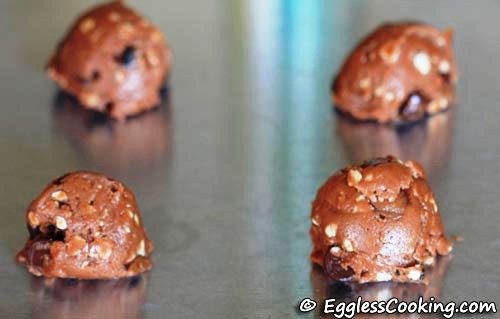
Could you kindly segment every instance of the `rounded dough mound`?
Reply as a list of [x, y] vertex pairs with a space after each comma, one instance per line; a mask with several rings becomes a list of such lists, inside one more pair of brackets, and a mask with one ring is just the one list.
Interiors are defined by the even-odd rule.
[[416, 163], [411, 161], [403, 162], [391, 157], [372, 160], [363, 164], [348, 167], [333, 175], [319, 190], [312, 206], [310, 235], [313, 243], [312, 262], [322, 266], [327, 274], [333, 279], [343, 281], [367, 282], [382, 281], [419, 281], [423, 279], [424, 266], [433, 264], [437, 254], [446, 255], [451, 251], [452, 245], [445, 236], [438, 208], [432, 192], [427, 183], [422, 168]]
[[171, 63], [171, 53], [161, 32], [149, 22], [120, 1], [116, 1], [98, 6], [80, 16], [60, 43], [51, 58], [47, 67], [47, 71], [50, 77], [57, 82], [62, 89], [75, 96], [84, 107], [104, 113], [113, 118], [119, 119], [138, 114], [156, 106], [160, 100], [160, 90], [164, 85]]
[[457, 79], [457, 73], [452, 45], [452, 30], [442, 31], [428, 25], [413, 23], [397, 23], [382, 25], [370, 34], [353, 50], [344, 63], [333, 84], [333, 100], [337, 108], [342, 112], [346, 113], [359, 120], [374, 120], [378, 122], [406, 122], [418, 120], [429, 114], [433, 114], [448, 109], [454, 100], [454, 84]]
[[96, 279], [115, 278], [133, 276], [150, 269], [152, 265], [150, 258], [153, 249], [153, 245], [143, 228], [140, 211], [137, 206], [134, 195], [122, 184], [103, 175], [87, 172], [73, 172], [52, 181], [29, 206], [26, 216], [27, 224], [30, 235], [24, 248], [17, 255], [18, 262], [24, 263], [30, 272], [39, 276], [67, 278]]

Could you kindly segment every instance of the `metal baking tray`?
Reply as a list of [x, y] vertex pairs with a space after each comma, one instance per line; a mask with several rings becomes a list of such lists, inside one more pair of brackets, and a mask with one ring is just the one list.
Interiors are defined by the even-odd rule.
[[[499, 1], [398, 1], [394, 0], [282, 1], [129, 1], [131, 5], [150, 18], [167, 36], [174, 53], [174, 66], [168, 92], [158, 110], [122, 123], [110, 122], [81, 110], [44, 75], [43, 68], [50, 53], [74, 17], [96, 1], [65, 1], [5, 0], [0, 3], [0, 146], [0, 173], [2, 188], [0, 195], [0, 318], [322, 318], [319, 310], [300, 315], [296, 305], [304, 298], [334, 298], [350, 300], [359, 295], [371, 300], [397, 296], [408, 299], [421, 295], [437, 297], [445, 301], [480, 300], [500, 302], [500, 245], [499, 163], [500, 40]], [[456, 244], [452, 255], [433, 270], [431, 285], [374, 284], [353, 287], [331, 283], [309, 263], [310, 241], [308, 236], [310, 205], [317, 189], [332, 172], [352, 162], [387, 153], [420, 161], [427, 170], [449, 235], [459, 234], [465, 241]], [[13, 262], [16, 251], [21, 248], [28, 234], [23, 220], [27, 205], [52, 178], [76, 169], [95, 170], [119, 179], [135, 191], [149, 235], [155, 242], [153, 271], [133, 280], [81, 282], [37, 279]], [[333, 76], [348, 53], [360, 38], [380, 23], [395, 20], [417, 20], [455, 29], [455, 45], [460, 73], [456, 111], [442, 114], [417, 124], [402, 128], [354, 123], [332, 112], [329, 89]]]

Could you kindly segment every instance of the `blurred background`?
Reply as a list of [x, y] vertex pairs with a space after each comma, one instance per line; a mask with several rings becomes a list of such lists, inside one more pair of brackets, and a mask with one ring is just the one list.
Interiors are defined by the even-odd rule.
[[[389, 154], [420, 161], [427, 169], [449, 235], [460, 234], [465, 242], [456, 244], [452, 259], [439, 272], [431, 293], [425, 287], [381, 285], [371, 286], [365, 295], [380, 298], [435, 294], [445, 301], [477, 300], [500, 301], [500, 257], [498, 185], [500, 146], [498, 142], [500, 44], [498, 40], [500, 1], [466, 1], [342, 0], [330, 1], [214, 1], [127, 1], [163, 31], [174, 53], [173, 70], [166, 95], [158, 109], [120, 124], [87, 114], [55, 86], [44, 73], [45, 62], [75, 17], [98, 2], [51, 0], [0, 1], [0, 174], [1, 180], [0, 209], [4, 217], [0, 227], [0, 315], [11, 318], [102, 318], [102, 303], [109, 305], [106, 318], [170, 318], [191, 317], [214, 318], [278, 318], [299, 316], [295, 307], [302, 298], [337, 296], [348, 299], [361, 291], [331, 285], [310, 266], [309, 212], [316, 190], [332, 172], [352, 162]], [[147, 230], [156, 245], [153, 270], [137, 285], [100, 283], [88, 284], [49, 283], [33, 279], [24, 268], [14, 264], [14, 255], [27, 238], [24, 216], [27, 205], [51, 179], [76, 169], [95, 170], [122, 181], [136, 193]], [[455, 46], [460, 76], [456, 111], [442, 114], [406, 128], [355, 123], [332, 112], [329, 87], [345, 56], [362, 37], [384, 21], [416, 20], [455, 30]], [[300, 316], [306, 318], [320, 316], [314, 312]]]

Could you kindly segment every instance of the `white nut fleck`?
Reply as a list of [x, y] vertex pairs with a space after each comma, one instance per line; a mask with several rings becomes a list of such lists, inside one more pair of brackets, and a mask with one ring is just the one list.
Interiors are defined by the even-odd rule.
[[118, 22], [119, 21], [121, 17], [120, 14], [114, 11], [112, 11], [109, 15], [109, 17], [110, 21], [114, 22]]
[[353, 252], [354, 250], [354, 248], [352, 242], [348, 239], [344, 239], [343, 243], [342, 244], [343, 248], [347, 251], [349, 252]]
[[418, 51], [413, 57], [413, 64], [416, 69], [423, 75], [427, 75], [430, 72], [431, 68], [431, 62], [430, 58], [428, 54], [422, 51]]
[[151, 66], [155, 66], [159, 64], [159, 60], [155, 53], [152, 51], [147, 51], [146, 54], [146, 58], [148, 62]]
[[114, 74], [114, 76], [115, 80], [120, 83], [124, 81], [125, 77], [125, 73], [123, 71], [119, 70]]
[[56, 216], [55, 221], [56, 219], [56, 227], [59, 229], [63, 230], [67, 229], [67, 223], [64, 217], [60, 216]]
[[101, 100], [100, 99], [98, 95], [90, 93], [83, 93], [81, 97], [83, 103], [90, 106], [97, 106], [99, 105]]
[[364, 200], [365, 198], [366, 197], [362, 194], [361, 194], [359, 195], [355, 198], [356, 203], [357, 202], [360, 202]]
[[320, 222], [319, 217], [319, 215], [314, 215], [311, 219], [312, 222], [315, 226], [319, 226]]
[[34, 212], [32, 211], [31, 210], [28, 214], [28, 220], [31, 226], [35, 227], [39, 225], [39, 221]]
[[385, 90], [384, 87], [380, 86], [376, 88], [374, 92], [374, 95], [377, 97], [379, 97], [383, 95]]
[[362, 90], [366, 90], [370, 88], [371, 88], [371, 79], [369, 78], [364, 78], [360, 80], [359, 84], [359, 88], [364, 89]]
[[130, 227], [128, 225], [124, 225], [123, 228], [124, 232], [126, 233], [130, 233], [131, 231]]
[[428, 266], [432, 265], [434, 262], [434, 257], [430, 256], [428, 258], [427, 256], [424, 260], [424, 264]]
[[347, 178], [348, 186], [352, 186], [356, 184], [361, 181], [362, 177], [362, 176], [361, 172], [355, 169], [350, 169], [352, 170], [349, 170]]
[[398, 45], [394, 42], [390, 42], [381, 47], [382, 48], [378, 51], [380, 56], [383, 61], [388, 63], [391, 64], [395, 63], [399, 59], [400, 53], [400, 49]]
[[93, 29], [95, 26], [95, 22], [94, 20], [90, 18], [87, 18], [81, 22], [79, 26], [79, 28], [82, 33], [86, 33]]
[[134, 216], [134, 220], [137, 225], [140, 225], [140, 220], [138, 215], [136, 213]]
[[54, 191], [51, 195], [51, 197], [52, 199], [60, 202], [64, 202], [68, 200], [68, 198], [67, 194], [63, 191]]
[[390, 273], [386, 272], [380, 272], [376, 274], [376, 280], [380, 282], [386, 281], [390, 281], [392, 279], [392, 275]]
[[447, 98], [443, 97], [441, 97], [440, 99], [439, 97], [438, 104], [440, 109], [442, 110], [446, 108], [448, 106], [449, 102]]
[[438, 66], [438, 69], [441, 74], [446, 74], [450, 72], [450, 63], [448, 61], [444, 60], [440, 62]]
[[101, 245], [100, 247], [99, 245], [98, 254], [99, 258], [105, 260], [109, 259], [109, 258], [111, 255], [112, 251], [111, 247], [110, 247], [106, 245]]
[[330, 250], [330, 253], [334, 255], [338, 255], [341, 251], [341, 248], [337, 246], [333, 246]]
[[334, 223], [327, 225], [325, 228], [325, 233], [327, 237], [332, 238], [336, 236], [337, 228], [337, 224], [332, 224]]
[[411, 280], [415, 281], [420, 280], [421, 276], [422, 276], [422, 272], [421, 271], [416, 269], [413, 269], [408, 272], [407, 277]]
[[135, 214], [134, 213], [133, 211], [129, 210], [127, 212], [130, 218], [133, 219]]
[[434, 211], [436, 212], [438, 211], [438, 207], [436, 202], [434, 198], [432, 198], [429, 200], [430, 202], [433, 206]]
[[387, 101], [393, 101], [395, 98], [395, 94], [392, 92], [386, 92], [384, 96], [384, 99]]
[[373, 180], [373, 174], [369, 173], [371, 174], [367, 174], [365, 177], [365, 179], [368, 183], [369, 182]]
[[144, 240], [141, 240], [137, 248], [136, 253], [137, 255], [141, 256], [145, 256], [145, 244]]

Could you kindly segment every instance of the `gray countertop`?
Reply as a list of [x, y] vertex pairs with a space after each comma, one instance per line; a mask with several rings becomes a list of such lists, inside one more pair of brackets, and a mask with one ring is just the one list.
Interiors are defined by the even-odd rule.
[[[412, 300], [418, 295], [435, 296], [446, 301], [481, 300], [500, 302], [500, 209], [499, 194], [500, 142], [500, 60], [500, 1], [346, 1], [129, 1], [164, 31], [174, 52], [174, 65], [169, 92], [159, 109], [121, 124], [99, 121], [78, 108], [42, 73], [46, 60], [74, 16], [95, 1], [31, 0], [3, 0], [0, 4], [0, 177], [1, 181], [0, 208], [3, 217], [0, 226], [0, 318], [255, 318], [320, 317], [319, 311], [300, 315], [295, 308], [304, 297], [351, 299], [358, 295], [374, 300], [395, 296]], [[308, 236], [310, 205], [317, 189], [332, 172], [351, 162], [389, 153], [421, 161], [427, 170], [449, 235], [460, 234], [465, 240], [455, 245], [452, 258], [440, 261], [430, 286], [381, 284], [352, 287], [328, 283], [320, 272], [311, 268], [308, 256], [311, 248]], [[51, 179], [76, 168], [99, 171], [120, 180], [136, 192], [148, 232], [156, 245], [153, 271], [137, 279], [106, 282], [50, 281], [33, 278], [23, 267], [14, 264], [14, 256], [28, 235], [23, 219], [27, 205]], [[423, 20], [441, 27], [454, 26], [460, 76], [457, 110], [398, 131], [390, 127], [351, 123], [332, 112], [329, 91], [331, 79], [345, 56], [360, 37], [385, 20]]]

